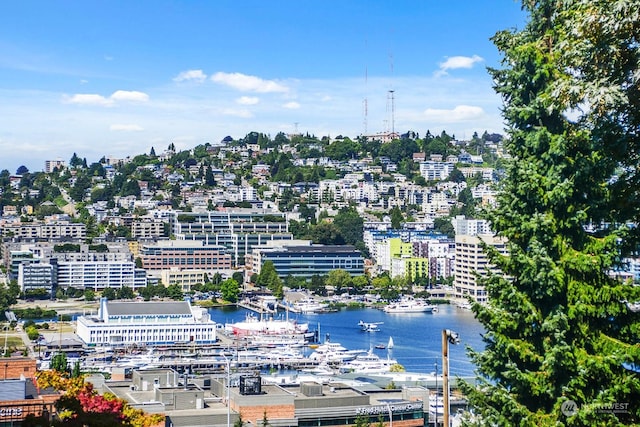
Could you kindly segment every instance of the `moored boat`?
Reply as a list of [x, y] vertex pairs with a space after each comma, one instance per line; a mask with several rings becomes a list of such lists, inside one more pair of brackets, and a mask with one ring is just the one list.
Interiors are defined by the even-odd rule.
[[435, 306], [428, 304], [424, 301], [420, 299], [415, 299], [411, 297], [403, 297], [403, 298], [384, 307], [383, 310], [387, 313], [430, 313], [434, 311]]

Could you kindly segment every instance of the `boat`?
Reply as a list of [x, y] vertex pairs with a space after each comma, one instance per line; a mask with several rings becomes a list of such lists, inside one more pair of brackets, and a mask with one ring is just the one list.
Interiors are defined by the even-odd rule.
[[327, 310], [328, 304], [320, 303], [312, 299], [302, 299], [294, 303], [292, 307], [292, 311], [302, 313], [308, 314], [313, 313], [319, 313], [323, 312]]
[[379, 325], [383, 324], [383, 322], [365, 322], [361, 320], [360, 320], [358, 324], [362, 331], [369, 332], [376, 332], [380, 331]]
[[392, 337], [389, 337], [389, 340], [387, 346], [388, 349], [393, 349], [394, 346], [394, 342]]
[[336, 342], [326, 342], [323, 344], [319, 345], [309, 357], [310, 360], [331, 363], [340, 363], [355, 359], [357, 355], [364, 353], [366, 350], [350, 350]]
[[284, 334], [288, 335], [305, 334], [309, 331], [308, 323], [299, 323], [295, 321], [275, 319], [271, 318], [265, 320], [259, 319], [253, 314], [249, 313], [243, 321], [230, 324], [225, 324], [225, 330], [238, 336], [242, 336], [266, 334]]
[[373, 348], [380, 349], [386, 349], [386, 346], [383, 344], [378, 344]]
[[420, 299], [415, 299], [412, 297], [402, 297], [399, 301], [391, 303], [382, 309], [387, 313], [429, 313], [433, 312], [435, 306], [428, 304], [424, 301]]
[[381, 358], [375, 354], [371, 350], [367, 353], [362, 355], [358, 355], [354, 360], [341, 364], [339, 368], [339, 372], [347, 373], [349, 372], [366, 374], [385, 373], [391, 371], [391, 367], [398, 364], [397, 360], [389, 358]]

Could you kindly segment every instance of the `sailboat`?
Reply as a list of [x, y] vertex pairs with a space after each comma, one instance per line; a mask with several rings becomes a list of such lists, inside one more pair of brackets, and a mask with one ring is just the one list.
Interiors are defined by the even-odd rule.
[[392, 349], [394, 346], [393, 338], [390, 335], [389, 340], [387, 345], [387, 349]]

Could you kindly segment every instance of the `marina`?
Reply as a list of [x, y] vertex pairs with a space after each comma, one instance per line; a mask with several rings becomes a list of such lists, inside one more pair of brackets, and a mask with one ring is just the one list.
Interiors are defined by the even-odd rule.
[[[295, 371], [334, 374], [352, 371], [365, 373], [390, 371], [392, 365], [398, 365], [403, 371], [430, 375], [441, 371], [441, 330], [446, 329], [456, 330], [461, 338], [461, 344], [450, 347], [450, 372], [452, 376], [469, 377], [473, 375], [473, 366], [466, 353], [466, 347], [482, 349], [482, 328], [470, 311], [451, 305], [441, 305], [436, 312], [428, 312], [396, 314], [373, 308], [346, 309], [328, 313], [293, 313], [276, 309], [271, 313], [256, 314], [254, 310], [241, 307], [208, 309], [208, 316], [218, 325], [216, 342], [206, 344], [185, 342], [165, 345], [141, 345], [108, 347], [100, 346], [93, 348], [84, 356], [74, 353], [72, 361], [81, 360], [83, 370], [109, 372], [115, 368], [138, 369], [173, 368], [180, 372], [221, 372], [228, 363], [236, 369], [251, 369], [270, 373]], [[42, 356], [41, 368], [47, 369], [53, 350]], [[394, 361], [385, 364], [380, 361]]]

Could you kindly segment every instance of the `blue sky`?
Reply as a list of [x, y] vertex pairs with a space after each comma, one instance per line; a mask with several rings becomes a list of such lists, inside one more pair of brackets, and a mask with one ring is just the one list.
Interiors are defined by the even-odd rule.
[[[391, 130], [439, 133], [444, 130], [463, 140], [475, 132], [503, 132], [499, 98], [493, 91], [486, 66], [499, 66], [500, 54], [489, 39], [500, 29], [522, 28], [526, 19], [517, 0], [353, 0], [291, 1], [287, 0], [129, 1], [23, 1], [0, 1], [0, 168], [14, 172], [21, 164], [33, 171], [43, 170], [44, 159], [69, 159], [74, 152], [91, 163], [105, 156], [123, 157], [148, 152], [153, 146], [158, 153], [173, 142], [178, 150], [218, 141], [228, 135], [238, 139], [255, 130], [269, 134], [301, 132], [318, 136], [357, 135]], [[393, 90], [393, 116], [390, 97]]]

